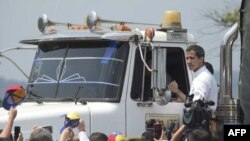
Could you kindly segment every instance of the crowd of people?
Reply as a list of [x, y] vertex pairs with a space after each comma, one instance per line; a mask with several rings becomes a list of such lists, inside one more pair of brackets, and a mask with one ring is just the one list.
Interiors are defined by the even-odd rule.
[[[148, 131], [143, 132], [141, 136], [142, 137], [134, 138], [126, 138], [123, 134], [119, 132], [115, 132], [110, 135], [109, 136], [101, 132], [95, 132], [88, 136], [85, 130], [85, 125], [84, 120], [80, 119], [79, 118], [79, 123], [77, 127], [78, 128], [78, 132], [79, 133], [75, 134], [72, 127], [68, 127], [64, 129], [60, 136], [58, 141], [169, 141], [167, 140], [166, 139], [166, 130], [162, 130], [162, 133], [159, 139], [155, 138], [152, 132]], [[17, 114], [17, 110], [11, 107], [9, 113], [9, 117], [8, 121], [0, 134], [0, 141], [23, 141], [24, 141], [24, 140], [23, 136], [21, 131], [17, 139], [15, 140], [12, 136], [11, 132], [14, 121], [15, 118]], [[185, 141], [222, 141], [217, 137], [218, 136], [214, 137], [208, 131], [200, 129], [196, 129], [189, 131], [189, 133], [184, 137]], [[54, 141], [52, 134], [49, 130], [40, 126], [34, 126], [28, 139], [25, 139], [25, 141], [49, 141]], [[183, 137], [185, 129], [186, 131], [187, 125], [184, 124], [179, 127], [177, 131], [174, 132], [170, 140], [171, 141], [182, 141], [184, 136]]]

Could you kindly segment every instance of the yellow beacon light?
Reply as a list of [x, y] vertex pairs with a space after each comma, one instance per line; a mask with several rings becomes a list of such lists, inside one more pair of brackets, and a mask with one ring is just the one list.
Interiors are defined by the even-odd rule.
[[177, 28], [181, 29], [182, 28], [181, 25], [181, 15], [179, 11], [165, 11], [164, 13], [162, 22], [161, 27], [163, 29], [170, 29]]

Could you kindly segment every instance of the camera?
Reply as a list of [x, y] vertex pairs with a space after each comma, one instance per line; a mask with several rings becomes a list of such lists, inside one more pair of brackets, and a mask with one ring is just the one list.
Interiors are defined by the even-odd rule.
[[201, 128], [206, 130], [209, 131], [209, 127], [211, 115], [211, 110], [208, 110], [208, 106], [210, 106], [214, 105], [214, 102], [210, 101], [199, 100], [193, 101], [193, 96], [195, 95], [189, 95], [185, 104], [184, 103], [185, 107], [183, 111], [183, 123], [187, 125], [188, 129], [190, 129]]

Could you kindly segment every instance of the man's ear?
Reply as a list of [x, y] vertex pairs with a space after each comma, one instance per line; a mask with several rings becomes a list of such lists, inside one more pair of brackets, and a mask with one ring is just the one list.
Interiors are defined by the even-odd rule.
[[205, 62], [204, 57], [200, 57], [200, 59], [202, 62], [203, 64]]

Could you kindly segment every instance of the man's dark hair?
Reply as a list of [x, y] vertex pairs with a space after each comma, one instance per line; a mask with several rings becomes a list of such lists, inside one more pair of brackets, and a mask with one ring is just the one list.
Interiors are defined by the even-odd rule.
[[90, 141], [107, 141], [108, 139], [107, 135], [103, 133], [99, 132], [95, 132], [91, 134], [89, 138]]
[[195, 129], [191, 130], [188, 134], [187, 139], [188, 137], [188, 141], [211, 141], [212, 137], [211, 139], [211, 135], [207, 130], [201, 129]]
[[208, 62], [205, 62], [205, 63], [206, 68], [211, 72], [209, 73], [214, 74], [214, 70], [212, 64]]
[[196, 52], [196, 56], [200, 58], [200, 57], [204, 57], [205, 59], [205, 54], [204, 50], [201, 46], [197, 45], [193, 45], [189, 46], [186, 50], [186, 52], [188, 52], [194, 50]]

